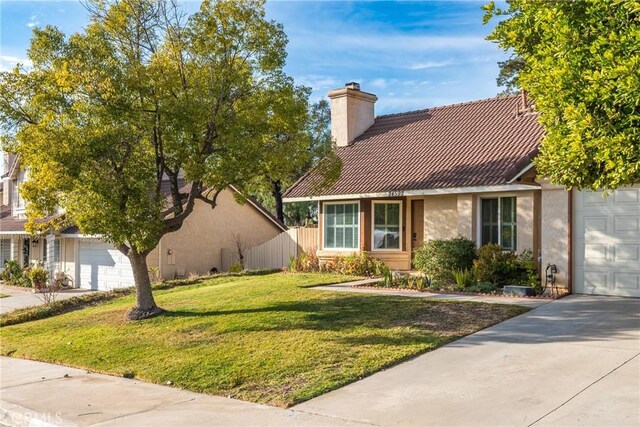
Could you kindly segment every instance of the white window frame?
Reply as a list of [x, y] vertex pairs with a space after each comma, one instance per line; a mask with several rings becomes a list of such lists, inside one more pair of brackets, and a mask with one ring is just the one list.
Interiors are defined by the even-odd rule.
[[[518, 213], [517, 209], [518, 203], [518, 194], [511, 192], [513, 193], [500, 193], [484, 194], [480, 197], [478, 197], [476, 211], [477, 220], [476, 222], [477, 226], [476, 235], [476, 245], [479, 249], [482, 245], [482, 200], [487, 199], [498, 199], [498, 236], [499, 244], [502, 245], [501, 224], [502, 226], [501, 207], [500, 198], [515, 198], [515, 211], [516, 227], [518, 223]], [[505, 252], [517, 252], [518, 238], [518, 232], [516, 231], [515, 241], [516, 247], [511, 250], [505, 250]]]
[[[403, 200], [386, 200], [382, 199], [380, 200], [372, 200], [371, 205], [371, 243], [370, 241], [371, 252], [402, 252], [403, 250], [404, 239], [403, 224], [403, 218], [404, 214], [403, 207]], [[374, 248], [375, 217], [375, 204], [398, 204], [400, 208], [399, 215], [399, 249], [390, 248], [378, 249]]]
[[11, 185], [11, 193], [12, 215], [20, 215], [25, 214], [26, 210], [26, 206], [27, 202], [20, 194], [20, 189], [21, 185], [27, 181], [28, 177], [28, 173], [27, 169], [22, 171], [18, 171], [15, 181]]
[[[341, 252], [347, 252], [351, 253], [360, 250], [361, 234], [360, 213], [361, 215], [361, 204], [360, 200], [340, 200], [338, 201], [334, 201], [322, 202], [322, 232], [321, 241], [323, 250]], [[325, 246], [326, 240], [326, 205], [346, 205], [348, 204], [357, 204], [358, 208], [358, 212], [356, 216], [357, 220], [357, 238], [356, 247], [348, 248], [330, 248]]]

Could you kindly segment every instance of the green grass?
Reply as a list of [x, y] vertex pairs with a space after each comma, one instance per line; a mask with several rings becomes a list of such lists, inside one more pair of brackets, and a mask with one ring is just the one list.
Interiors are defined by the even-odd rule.
[[4, 298], [9, 297], [11, 296], [7, 294], [4, 294], [0, 293], [0, 298]]
[[173, 382], [175, 386], [191, 390], [280, 406], [289, 406], [339, 387], [403, 360], [526, 311], [521, 307], [476, 303], [431, 301], [423, 299], [323, 291], [307, 288], [312, 285], [334, 283], [345, 278], [326, 274], [278, 274], [264, 276], [215, 278], [196, 285], [156, 291], [157, 303], [168, 311], [165, 315], [137, 322], [126, 322], [124, 313], [133, 304], [133, 296], [125, 296], [103, 304], [45, 319], [4, 327], [0, 331], [1, 354], [53, 362], [116, 375], [132, 371], [138, 379], [159, 383]]

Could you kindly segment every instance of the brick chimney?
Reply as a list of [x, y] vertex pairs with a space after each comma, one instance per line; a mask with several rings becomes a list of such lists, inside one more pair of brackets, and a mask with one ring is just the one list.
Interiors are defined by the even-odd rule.
[[331, 104], [331, 133], [338, 147], [348, 146], [352, 142], [374, 123], [374, 105], [378, 98], [373, 94], [361, 91], [359, 83], [351, 82], [346, 84], [344, 88], [331, 90], [328, 94]]

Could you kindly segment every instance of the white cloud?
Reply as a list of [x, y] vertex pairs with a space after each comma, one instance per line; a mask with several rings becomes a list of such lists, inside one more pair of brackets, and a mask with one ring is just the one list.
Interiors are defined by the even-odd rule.
[[26, 58], [20, 58], [16, 56], [8, 55], [0, 55], [0, 71], [11, 71], [15, 66], [15, 65], [19, 63], [28, 68], [32, 66], [32, 62]]
[[444, 67], [455, 64], [455, 62], [451, 60], [446, 60], [442, 61], [430, 61], [422, 62], [410, 65], [407, 69], [414, 70], [422, 70], [427, 69]]
[[370, 86], [376, 88], [383, 89], [391, 85], [395, 85], [398, 81], [397, 79], [377, 78], [371, 80], [366, 82], [367, 86]]
[[26, 24], [27, 27], [32, 28], [36, 26], [40, 23], [35, 15], [33, 15], [30, 17], [30, 21]]
[[323, 89], [331, 89], [336, 88], [341, 86], [341, 83], [336, 79], [328, 76], [316, 75], [304, 75], [295, 77], [294, 79], [297, 84], [306, 86], [310, 87], [314, 90]]

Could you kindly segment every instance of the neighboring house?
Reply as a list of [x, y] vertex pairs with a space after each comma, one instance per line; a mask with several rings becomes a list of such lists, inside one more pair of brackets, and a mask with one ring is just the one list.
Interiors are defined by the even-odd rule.
[[462, 235], [481, 244], [492, 242], [514, 251], [532, 250], [544, 273], [547, 264], [556, 265], [558, 284], [576, 293], [640, 296], [640, 186], [625, 187], [604, 198], [600, 192], [568, 190], [537, 176], [532, 163], [544, 133], [530, 104], [524, 95], [506, 96], [397, 114], [374, 117], [375, 95], [361, 91], [357, 83], [349, 83], [346, 87], [328, 92], [331, 103], [332, 134], [337, 144], [337, 154], [343, 162], [341, 176], [332, 187], [313, 193], [321, 177], [313, 170], [293, 185], [284, 195], [284, 202], [316, 200], [319, 205], [319, 229], [318, 255], [321, 260], [362, 250], [383, 261], [393, 269], [410, 270], [413, 250], [425, 241]]
[[[19, 161], [15, 156], [5, 154], [5, 174], [2, 181], [2, 205], [0, 209], [0, 267], [8, 259], [16, 260], [24, 267], [35, 261], [43, 261], [51, 273], [56, 270], [63, 271], [71, 278], [77, 287], [104, 290], [133, 285], [133, 275], [129, 261], [120, 251], [97, 237], [80, 234], [77, 227], [68, 227], [46, 236], [31, 236], [25, 232], [25, 201], [20, 197], [19, 186], [26, 178], [26, 173], [20, 170]], [[245, 247], [256, 246], [271, 239], [286, 230], [285, 226], [252, 198], [242, 205], [237, 203], [234, 198], [235, 189], [231, 187], [220, 194], [215, 208], [199, 200], [179, 231], [163, 236], [158, 246], [148, 256], [147, 260], [151, 276], [166, 279], [194, 274], [208, 274], [213, 267], [221, 271], [222, 248], [235, 248], [235, 238], [239, 237]]]

